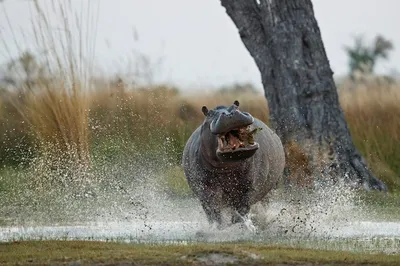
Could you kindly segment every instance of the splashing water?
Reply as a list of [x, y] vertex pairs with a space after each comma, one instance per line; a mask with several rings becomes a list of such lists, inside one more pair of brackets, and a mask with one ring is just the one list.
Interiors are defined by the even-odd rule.
[[252, 232], [244, 227], [236, 225], [220, 230], [209, 225], [198, 201], [192, 197], [180, 198], [170, 196], [161, 185], [163, 166], [158, 162], [140, 162], [136, 161], [120, 165], [105, 165], [94, 171], [85, 169], [79, 172], [74, 182], [62, 184], [55, 184], [50, 177], [40, 177], [40, 183], [34, 178], [37, 173], [30, 171], [19, 174], [18, 178], [32, 179], [24, 188], [16, 187], [7, 204], [1, 206], [2, 216], [8, 218], [7, 225], [0, 227], [0, 241], [7, 241], [29, 239], [61, 239], [108, 240], [131, 242], [170, 243], [242, 241], [248, 241], [306, 247], [340, 249], [350, 249], [359, 248], [378, 251], [393, 252], [400, 249], [400, 222], [370, 221], [368, 214], [354, 192], [344, 185], [340, 185], [305, 193], [296, 193], [286, 194], [279, 190], [272, 193], [268, 202], [260, 203], [252, 208], [251, 215], [257, 230]]

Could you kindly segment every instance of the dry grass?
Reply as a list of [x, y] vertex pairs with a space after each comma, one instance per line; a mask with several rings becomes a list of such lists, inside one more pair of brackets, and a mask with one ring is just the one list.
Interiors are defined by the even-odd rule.
[[150, 88], [129, 90], [124, 88], [124, 85], [116, 86], [105, 86], [94, 91], [90, 99], [91, 118], [93, 122], [102, 125], [97, 128], [96, 136], [106, 136], [124, 133], [124, 137], [137, 138], [149, 138], [148, 141], [154, 138], [154, 134], [162, 133], [166, 136], [177, 137], [181, 137], [181, 141], [186, 141], [193, 129], [201, 123], [204, 117], [201, 111], [201, 107], [205, 104], [213, 108], [218, 105], [225, 104], [232, 104], [236, 98], [240, 99], [243, 109], [250, 112], [257, 117], [267, 122], [268, 120], [268, 114], [266, 100], [263, 96], [259, 97], [253, 94], [238, 94], [226, 95], [217, 93], [204, 95], [181, 95], [176, 89], [163, 86]]
[[25, 120], [29, 123], [39, 142], [43, 153], [46, 154], [51, 154], [56, 157], [68, 155], [68, 161], [81, 164], [86, 164], [90, 163], [89, 148], [88, 107], [88, 102], [84, 93], [78, 89], [73, 89], [70, 93], [63, 84], [59, 86], [53, 86], [42, 85], [40, 92], [26, 94], [25, 105], [17, 105]]
[[[201, 106], [206, 105], [210, 108], [223, 104], [228, 105], [237, 99], [241, 102], [242, 109], [248, 111], [263, 121], [268, 122], [268, 112], [266, 98], [260, 93], [237, 93], [225, 94], [216, 92], [207, 94], [181, 94], [175, 89], [164, 86], [142, 89], [128, 89], [122, 84], [113, 84], [109, 83], [97, 88], [81, 98], [81, 94], [68, 94], [63, 90], [54, 89], [35, 96], [25, 97], [23, 103], [31, 116], [29, 120], [34, 126], [41, 141], [53, 141], [65, 149], [74, 146], [81, 155], [88, 150], [94, 152], [100, 147], [106, 147], [117, 140], [122, 143], [119, 147], [138, 151], [143, 154], [160, 154], [171, 157], [174, 163], [179, 163], [181, 154], [186, 141], [195, 128], [200, 125], [204, 117], [201, 111]], [[400, 189], [400, 134], [400, 105], [400, 89], [396, 87], [388, 88], [381, 88], [357, 89], [353, 91], [340, 90], [340, 100], [356, 146], [367, 159], [374, 173], [386, 182], [392, 190]], [[15, 121], [9, 125], [5, 121], [11, 121], [11, 116], [17, 119], [23, 119], [14, 113], [3, 111], [3, 131], [11, 130], [10, 126], [15, 126]], [[27, 135], [26, 127], [20, 130]], [[3, 146], [1, 153], [8, 153]], [[90, 135], [92, 142], [87, 142]], [[14, 94], [14, 100], [19, 100]], [[8, 105], [3, 101], [3, 106]]]
[[400, 187], [400, 115], [400, 87], [391, 88], [379, 87], [373, 88], [361, 88], [355, 91], [341, 92], [340, 99], [355, 144], [366, 158], [374, 172], [378, 177], [383, 178], [390, 187]]
[[[90, 164], [88, 116], [89, 108], [86, 94], [90, 86], [89, 79], [92, 68], [92, 51], [94, 47], [91, 36], [93, 24], [83, 20], [83, 12], [90, 17], [85, 18], [90, 20], [92, 6], [89, 4], [86, 11], [83, 4], [81, 14], [74, 9], [71, 1], [66, 0], [62, 1], [45, 3], [35, 0], [29, 3], [32, 16], [31, 27], [35, 42], [29, 47], [36, 46], [34, 53], [23, 51], [16, 38], [18, 34], [14, 30], [5, 8], [3, 10], [8, 22], [9, 29], [14, 37], [15, 46], [20, 50], [21, 57], [16, 59], [9, 55], [12, 63], [11, 76], [16, 80], [23, 81], [7, 94], [6, 105], [13, 106], [4, 112], [10, 114], [28, 124], [36, 139], [36, 146], [40, 153], [56, 160], [61, 156], [68, 157], [64, 162], [72, 162], [86, 165]], [[6, 51], [10, 52], [11, 43], [6, 43], [3, 38], [3, 45]], [[3, 113], [3, 121], [9, 121]], [[34, 56], [37, 52], [43, 55], [39, 57]], [[74, 29], [78, 29], [78, 34], [74, 33]], [[20, 32], [25, 39], [24, 32]]]

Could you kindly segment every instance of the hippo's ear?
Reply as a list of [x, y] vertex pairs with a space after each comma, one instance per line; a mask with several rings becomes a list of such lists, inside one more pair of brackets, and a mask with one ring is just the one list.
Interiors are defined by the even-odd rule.
[[239, 102], [240, 101], [236, 100], [234, 102], [234, 106], [235, 104], [238, 108], [239, 106]]
[[206, 117], [209, 111], [207, 107], [205, 106], [204, 107], [203, 105], [202, 110], [203, 113]]

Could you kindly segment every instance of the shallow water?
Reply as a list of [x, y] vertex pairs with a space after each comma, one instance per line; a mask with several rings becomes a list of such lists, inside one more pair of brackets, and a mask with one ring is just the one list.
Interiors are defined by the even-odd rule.
[[[214, 227], [209, 226], [201, 209], [196, 200], [186, 200], [164, 201], [158, 210], [163, 208], [164, 212], [149, 213], [148, 219], [120, 218], [100, 218], [96, 220], [73, 223], [38, 225], [21, 225], [0, 227], [0, 241], [37, 240], [48, 240], [52, 239], [63, 240], [85, 240], [118, 241], [134, 243], [153, 243], [186, 244], [198, 242], [222, 242], [241, 241], [313, 248], [340, 250], [349, 250], [392, 253], [400, 253], [400, 222], [376, 221], [370, 221], [350, 208], [328, 209], [329, 213], [323, 212], [317, 213], [309, 207], [300, 209], [295, 207], [291, 209], [283, 202], [271, 202], [269, 206], [261, 209], [265, 212], [261, 215], [262, 224], [257, 224], [258, 231], [252, 232], [246, 228], [238, 225], [219, 230]], [[310, 215], [305, 209], [312, 211], [314, 215]], [[286, 213], [281, 212], [284, 208]]]
[[284, 196], [278, 191], [272, 194], [269, 203], [255, 205], [252, 212], [257, 230], [253, 232], [238, 225], [219, 230], [209, 225], [198, 201], [192, 198], [180, 198], [172, 197], [161, 188], [148, 180], [154, 180], [154, 174], [144, 171], [142, 175], [149, 177], [142, 182], [136, 182], [129, 188], [130, 180], [125, 184], [107, 184], [113, 188], [106, 191], [102, 188], [93, 192], [96, 197], [78, 198], [49, 189], [51, 200], [38, 200], [34, 203], [28, 195], [25, 201], [21, 190], [16, 205], [5, 206], [1, 216], [7, 218], [0, 229], [0, 242], [37, 239], [118, 241], [136, 243], [164, 243], [189, 244], [195, 242], [224, 242], [241, 241], [323, 249], [352, 250], [373, 252], [400, 253], [400, 221], [393, 220], [389, 221], [385, 218], [374, 215], [361, 204], [352, 191], [341, 186], [318, 190], [310, 194]]
[[[243, 228], [233, 227], [229, 229], [218, 230], [211, 228], [207, 228], [206, 224], [200, 222], [164, 221], [150, 221], [146, 222], [136, 221], [130, 222], [119, 222], [91, 223], [76, 225], [34, 226], [22, 226], [0, 227], [0, 241], [6, 241], [24, 239], [82, 239], [105, 240], [119, 240], [131, 242], [151, 242], [153, 243], [167, 241], [187, 241], [206, 240], [203, 236], [199, 237], [197, 232], [201, 232], [209, 236], [208, 241], [216, 242], [221, 241], [227, 241], [261, 239], [264, 237], [268, 240], [273, 234], [270, 232], [253, 233]], [[381, 222], [359, 221], [343, 225], [334, 230], [329, 233], [319, 234], [314, 234], [311, 239], [332, 239], [336, 238], [341, 239], [368, 239], [387, 238], [400, 239], [400, 222]], [[280, 237], [276, 233], [277, 241]]]

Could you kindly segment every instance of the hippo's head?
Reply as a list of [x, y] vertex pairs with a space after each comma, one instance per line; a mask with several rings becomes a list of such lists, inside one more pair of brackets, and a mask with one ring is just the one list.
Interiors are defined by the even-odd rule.
[[259, 144], [254, 141], [253, 135], [254, 131], [252, 127], [254, 120], [253, 116], [246, 112], [239, 111], [239, 102], [235, 101], [231, 106], [227, 107], [223, 106], [219, 106], [212, 110], [208, 110], [206, 106], [202, 106], [202, 112], [206, 117], [202, 128], [201, 137], [202, 145], [205, 149], [205, 153], [209, 156], [223, 162], [230, 162], [239, 161], [253, 156], [259, 147]]

